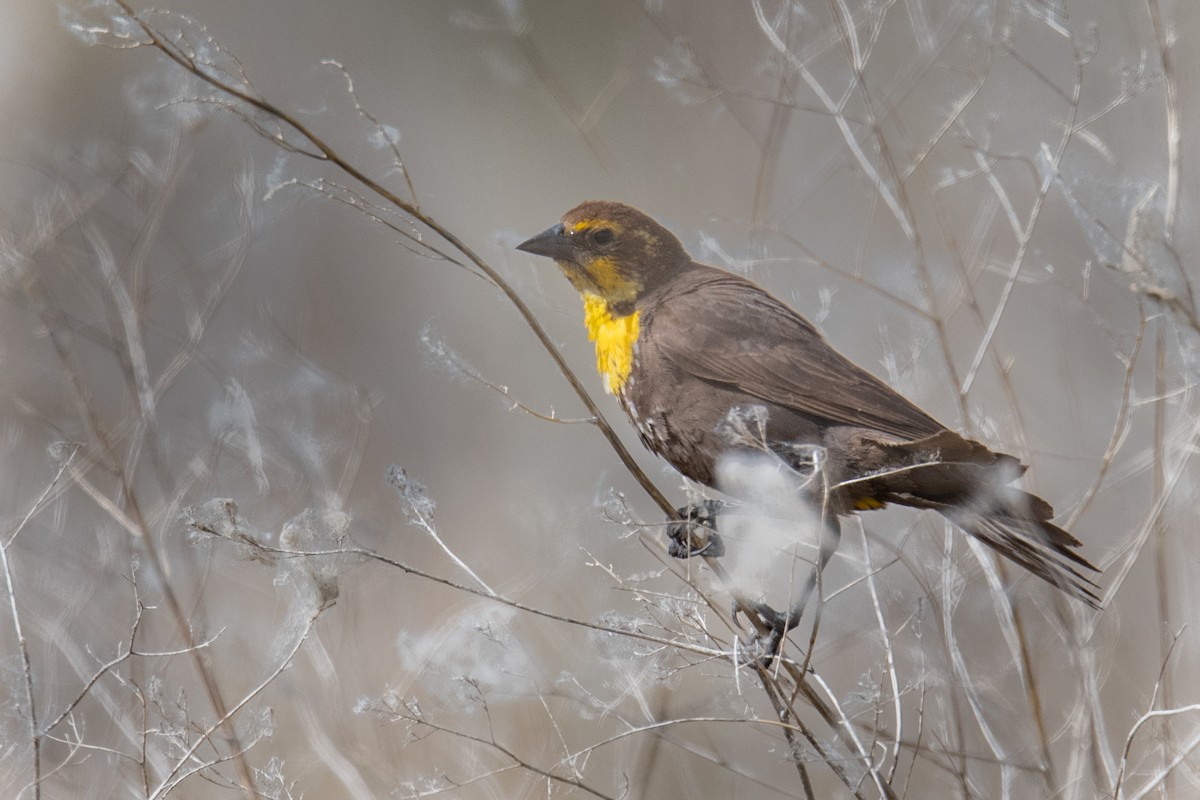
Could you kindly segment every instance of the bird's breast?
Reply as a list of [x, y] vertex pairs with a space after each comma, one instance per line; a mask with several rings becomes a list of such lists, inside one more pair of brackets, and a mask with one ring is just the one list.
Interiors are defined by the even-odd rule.
[[639, 311], [623, 316], [614, 316], [607, 302], [599, 296], [591, 293], [584, 295], [585, 323], [589, 338], [595, 345], [597, 368], [602, 378], [606, 392], [613, 395], [621, 395], [633, 369], [639, 332]]

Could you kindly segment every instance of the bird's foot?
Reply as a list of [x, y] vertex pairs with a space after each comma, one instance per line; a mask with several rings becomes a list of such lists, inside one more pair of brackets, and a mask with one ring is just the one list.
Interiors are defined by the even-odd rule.
[[725, 549], [721, 538], [717, 532], [717, 517], [726, 509], [726, 503], [710, 499], [700, 503], [680, 508], [677, 512], [680, 519], [669, 524], [666, 529], [669, 540], [668, 551], [672, 557], [684, 559], [701, 556], [718, 557], [724, 555]]
[[[757, 663], [767, 667], [771, 665], [780, 652], [788, 633], [797, 626], [800, 620], [800, 614], [797, 609], [782, 613], [763, 603], [755, 603], [753, 609], [768, 629], [761, 633], [755, 633], [742, 643], [738, 661], [744, 664]], [[733, 622], [738, 625], [739, 607], [735, 601], [733, 612]]]

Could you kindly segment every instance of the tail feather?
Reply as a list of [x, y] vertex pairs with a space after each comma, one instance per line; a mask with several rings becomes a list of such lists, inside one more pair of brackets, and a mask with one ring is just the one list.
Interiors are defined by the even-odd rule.
[[995, 515], [987, 516], [959, 508], [952, 508], [942, 513], [965, 531], [1007, 558], [1042, 579], [1096, 609], [1100, 608], [1099, 586], [1083, 571], [1098, 572], [1097, 568], [1077, 553], [1056, 541], [1057, 535], [1067, 533], [1049, 522]]
[[895, 494], [888, 497], [889, 501], [908, 506], [935, 510], [998, 553], [1040, 578], [1096, 609], [1101, 608], [1100, 587], [1087, 573], [1098, 573], [1099, 569], [1074, 550], [1082, 543], [1065, 530], [1049, 521], [1054, 511], [1047, 502], [1031, 494], [1017, 491], [1008, 494], [1004, 502], [987, 507], [976, 504], [949, 504], [908, 495]]

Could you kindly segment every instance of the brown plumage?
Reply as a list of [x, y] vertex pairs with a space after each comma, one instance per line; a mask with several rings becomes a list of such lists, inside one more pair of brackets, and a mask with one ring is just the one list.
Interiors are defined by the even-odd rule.
[[[733, 449], [763, 446], [788, 462], [803, 445], [821, 448], [828, 495], [822, 499], [835, 516], [895, 504], [936, 510], [1005, 557], [1095, 608], [1100, 602], [1089, 574], [1096, 569], [1075, 551], [1081, 543], [1051, 521], [1053, 510], [1046, 501], [1008, 485], [1025, 470], [1017, 459], [952, 432], [887, 385], [837, 352], [811, 323], [757, 285], [742, 277], [692, 260], [676, 237], [644, 213], [623, 204], [591, 201], [567, 212], [561, 223], [521, 244], [518, 249], [553, 258], [585, 299], [589, 332], [596, 342], [600, 369], [646, 446], [691, 479], [712, 487], [719, 457]], [[740, 414], [766, 421], [758, 443], [730, 436]], [[785, 628], [796, 623], [794, 610], [782, 621]]]

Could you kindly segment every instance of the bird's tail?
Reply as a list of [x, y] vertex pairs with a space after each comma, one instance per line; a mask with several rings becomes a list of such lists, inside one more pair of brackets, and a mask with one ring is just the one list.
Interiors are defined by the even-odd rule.
[[1003, 499], [994, 498], [988, 503], [947, 504], [922, 500], [908, 496], [892, 498], [894, 502], [937, 510], [961, 528], [1000, 554], [1047, 582], [1096, 609], [1101, 607], [1098, 585], [1089, 575], [1100, 571], [1076, 551], [1081, 542], [1065, 530], [1050, 521], [1053, 511], [1050, 505], [1039, 497], [1019, 490], [1005, 489]]

